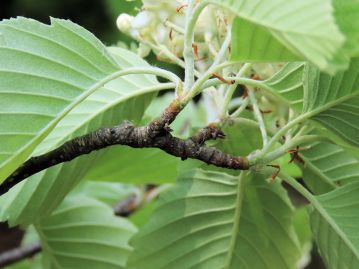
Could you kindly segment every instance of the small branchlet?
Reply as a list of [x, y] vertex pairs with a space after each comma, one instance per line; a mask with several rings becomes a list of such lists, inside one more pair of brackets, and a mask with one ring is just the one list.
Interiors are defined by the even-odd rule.
[[216, 140], [217, 138], [221, 139], [225, 138], [225, 135], [221, 129], [220, 129], [218, 124], [216, 123], [212, 123], [205, 127], [200, 130], [199, 130], [197, 134], [191, 137], [191, 140], [200, 145], [203, 145], [206, 141], [211, 140]]

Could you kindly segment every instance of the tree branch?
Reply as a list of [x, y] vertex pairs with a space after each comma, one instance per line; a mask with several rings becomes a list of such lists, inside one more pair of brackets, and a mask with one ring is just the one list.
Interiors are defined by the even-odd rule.
[[124, 121], [119, 125], [112, 127], [99, 129], [83, 136], [75, 138], [65, 143], [61, 146], [45, 154], [31, 158], [27, 161], [8, 177], [0, 186], [0, 195], [4, 194], [15, 185], [30, 176], [57, 164], [70, 161], [79, 156], [114, 145], [126, 145], [135, 148], [158, 148], [174, 156], [179, 157], [183, 160], [190, 158], [200, 160], [208, 164], [233, 169], [246, 170], [250, 167], [247, 158], [234, 156], [224, 153], [217, 149], [208, 147], [204, 143], [206, 140], [211, 139], [221, 138], [225, 135], [213, 124], [201, 130], [196, 136], [184, 140], [171, 135], [169, 125], [176, 117], [182, 109], [180, 102], [175, 100], [166, 108], [161, 117], [153, 121], [147, 126], [136, 127], [130, 121]]
[[13, 249], [10, 250], [0, 254], [0, 268], [7, 266], [22, 260], [33, 257], [35, 255], [41, 251], [41, 247], [40, 242], [36, 242], [34, 243], [29, 245], [23, 246]]

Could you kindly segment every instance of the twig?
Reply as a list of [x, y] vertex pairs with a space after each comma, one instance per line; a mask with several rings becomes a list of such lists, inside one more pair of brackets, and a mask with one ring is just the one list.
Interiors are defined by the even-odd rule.
[[221, 167], [233, 169], [245, 170], [249, 169], [248, 161], [246, 157], [232, 156], [214, 148], [207, 147], [201, 140], [213, 139], [224, 136], [222, 132], [214, 132], [212, 128], [204, 128], [200, 136], [201, 139], [194, 138], [182, 139], [172, 136], [169, 126], [180, 112], [182, 108], [180, 102], [175, 100], [166, 108], [161, 117], [153, 121], [147, 126], [136, 127], [130, 121], [125, 121], [119, 125], [112, 127], [99, 129], [83, 136], [75, 138], [65, 143], [61, 146], [49, 152], [39, 156], [31, 158], [27, 161], [8, 177], [0, 186], [0, 195], [4, 194], [15, 185], [30, 176], [57, 164], [70, 161], [79, 156], [114, 145], [120, 144], [136, 148], [158, 148], [174, 156], [179, 157], [183, 160], [190, 158], [200, 160], [206, 163]]
[[40, 242], [39, 242], [32, 243], [34, 244], [19, 247], [5, 252], [0, 254], [0, 268], [10, 265], [25, 259], [33, 257], [35, 255], [41, 251], [41, 246]]

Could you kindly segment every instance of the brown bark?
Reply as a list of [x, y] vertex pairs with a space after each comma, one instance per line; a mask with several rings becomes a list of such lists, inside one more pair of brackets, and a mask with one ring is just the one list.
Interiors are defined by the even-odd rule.
[[198, 134], [188, 139], [180, 139], [172, 135], [169, 126], [180, 112], [182, 109], [177, 101], [173, 101], [165, 110], [160, 118], [156, 119], [146, 126], [137, 127], [128, 121], [124, 121], [119, 125], [108, 128], [102, 128], [80, 137], [75, 138], [65, 143], [61, 146], [45, 154], [31, 158], [27, 161], [8, 177], [0, 186], [0, 195], [4, 194], [15, 185], [30, 176], [57, 164], [70, 161], [79, 156], [114, 145], [125, 145], [136, 148], [158, 148], [174, 156], [179, 157], [183, 160], [190, 158], [200, 160], [208, 164], [231, 169], [247, 170], [249, 167], [248, 160], [244, 157], [240, 157], [227, 154], [217, 149], [206, 146], [204, 142], [210, 139], [223, 138], [224, 134], [214, 123], [199, 131]]

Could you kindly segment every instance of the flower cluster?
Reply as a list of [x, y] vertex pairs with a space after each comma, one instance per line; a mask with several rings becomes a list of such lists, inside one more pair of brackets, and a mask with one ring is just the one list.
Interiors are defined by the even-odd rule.
[[[143, 5], [140, 12], [135, 16], [131, 16], [127, 14], [120, 14], [117, 20], [117, 27], [123, 32], [129, 35], [140, 42], [139, 51], [139, 55], [143, 57], [147, 56], [152, 49], [159, 59], [169, 61], [173, 61], [173, 57], [182, 58], [184, 38], [184, 33], [187, 3], [187, 1], [165, 0], [143, 0]], [[231, 21], [233, 16], [228, 12], [213, 6], [207, 6], [202, 12], [196, 24], [193, 46], [197, 62], [210, 62], [217, 53], [222, 42], [227, 32], [228, 26]]]

